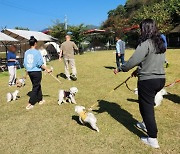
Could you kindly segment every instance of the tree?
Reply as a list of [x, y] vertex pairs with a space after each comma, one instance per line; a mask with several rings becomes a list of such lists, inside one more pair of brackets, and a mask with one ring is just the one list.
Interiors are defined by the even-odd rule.
[[64, 38], [67, 32], [66, 32], [65, 28], [64, 23], [62, 23], [58, 20], [56, 20], [52, 26], [50, 28], [50, 34], [54, 37], [58, 39], [61, 44], [65, 39], [66, 38]]
[[[124, 6], [120, 5], [115, 9], [108, 12], [108, 16], [107, 20], [103, 22], [102, 27], [104, 29], [113, 31], [118, 35], [122, 35], [123, 32], [126, 33], [125, 36], [128, 42], [130, 42], [131, 38], [132, 38], [130, 32], [128, 33], [123, 31], [127, 28], [131, 27], [140, 23], [143, 19], [150, 18], [154, 19], [156, 21], [161, 32], [166, 33], [167, 33], [172, 29], [178, 24], [179, 24], [180, 18], [180, 5], [179, 0], [127, 0], [126, 4]], [[133, 38], [138, 35], [137, 34], [137, 33], [133, 31]]]
[[72, 40], [80, 47], [82, 42], [86, 39], [85, 38], [84, 31], [88, 29], [87, 28], [84, 24], [81, 24], [77, 26], [69, 26], [68, 31], [72, 32]]
[[139, 24], [143, 19], [150, 18], [155, 20], [159, 28], [163, 33], [168, 31], [172, 28], [171, 21], [171, 17], [169, 12], [168, 9], [165, 9], [166, 5], [164, 2], [160, 2], [162, 3], [155, 3], [154, 5], [150, 6], [145, 6], [140, 9], [140, 11], [136, 12], [136, 13], [132, 19], [131, 21], [134, 23], [135, 23]]
[[126, 11], [123, 5], [119, 5], [116, 9], [112, 10], [111, 9], [108, 13], [108, 17], [117, 16], [124, 17], [126, 12]]

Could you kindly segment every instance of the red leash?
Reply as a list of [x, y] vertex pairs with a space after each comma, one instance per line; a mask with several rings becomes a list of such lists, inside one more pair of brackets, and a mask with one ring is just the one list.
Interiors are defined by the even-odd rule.
[[165, 87], [169, 87], [172, 86], [177, 83], [180, 82], [180, 80], [176, 80], [176, 81], [172, 83], [165, 86]]

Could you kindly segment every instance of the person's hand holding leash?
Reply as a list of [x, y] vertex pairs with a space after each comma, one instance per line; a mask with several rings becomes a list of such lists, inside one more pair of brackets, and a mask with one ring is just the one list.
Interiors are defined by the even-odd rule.
[[138, 72], [137, 68], [136, 70], [132, 72], [131, 77], [137, 77], [138, 73]]
[[120, 72], [119, 71], [118, 69], [114, 69], [114, 73], [115, 75]]
[[115, 75], [123, 70], [120, 68], [122, 67], [114, 69], [114, 71], [113, 71]]
[[48, 68], [44, 65], [42, 65], [41, 68], [45, 70], [46, 70], [46, 71], [49, 75], [52, 71], [53, 70]]
[[49, 72], [49, 75], [52, 71], [52, 70], [47, 68], [46, 70], [48, 74]]

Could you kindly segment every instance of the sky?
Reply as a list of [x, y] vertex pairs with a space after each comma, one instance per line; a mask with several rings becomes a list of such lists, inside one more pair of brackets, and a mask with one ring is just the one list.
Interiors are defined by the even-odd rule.
[[17, 26], [22, 27], [26, 27], [31, 30], [35, 30], [39, 31], [49, 27], [58, 19], [60, 22], [64, 22], [65, 14], [68, 19], [68, 24], [73, 25], [78, 25], [82, 23], [87, 25], [87, 24], [99, 26], [104, 21], [107, 19], [107, 12], [112, 9], [114, 9], [120, 4], [124, 5], [127, 0], [0, 0], [0, 29], [1, 29], [7, 26], [7, 28], [13, 28]]

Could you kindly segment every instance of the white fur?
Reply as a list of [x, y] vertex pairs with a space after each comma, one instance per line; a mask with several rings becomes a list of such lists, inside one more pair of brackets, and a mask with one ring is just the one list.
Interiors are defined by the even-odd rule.
[[62, 103], [66, 103], [67, 100], [68, 102], [73, 104], [77, 104], [75, 99], [75, 95], [78, 91], [79, 90], [75, 87], [71, 87], [69, 91], [70, 93], [70, 95], [68, 97], [64, 95], [65, 90], [64, 92], [64, 90], [59, 90], [58, 104], [61, 105]]
[[[84, 121], [82, 120], [80, 116], [79, 115], [79, 120], [82, 124], [87, 123], [89, 123], [93, 129], [97, 131], [98, 133], [99, 131], [99, 129], [96, 124], [97, 122], [97, 120], [93, 113], [88, 112], [87, 115], [87, 116]], [[78, 115], [79, 114], [82, 112], [84, 112], [85, 108], [86, 107], [80, 106], [75, 106], [75, 111]]]
[[134, 91], [135, 94], [138, 95], [138, 88], [135, 88]]
[[7, 102], [15, 101], [17, 98], [17, 96], [19, 92], [19, 90], [16, 90], [12, 93], [7, 93]]
[[156, 94], [155, 99], [155, 105], [156, 103], [155, 107], [159, 106], [159, 104], [160, 106], [163, 99], [163, 95], [167, 95], [167, 91], [164, 89], [162, 89]]
[[[167, 95], [168, 94], [166, 90], [165, 89], [161, 89], [156, 95], [155, 97], [155, 101], [154, 99], [156, 105], [154, 106], [156, 107], [160, 105], [161, 105], [161, 103], [163, 99], [163, 95]], [[138, 88], [135, 88], [134, 91], [134, 93], [138, 95]]]
[[25, 85], [25, 79], [23, 78], [19, 78], [21, 79], [17, 79], [16, 83], [17, 87], [24, 87]]

